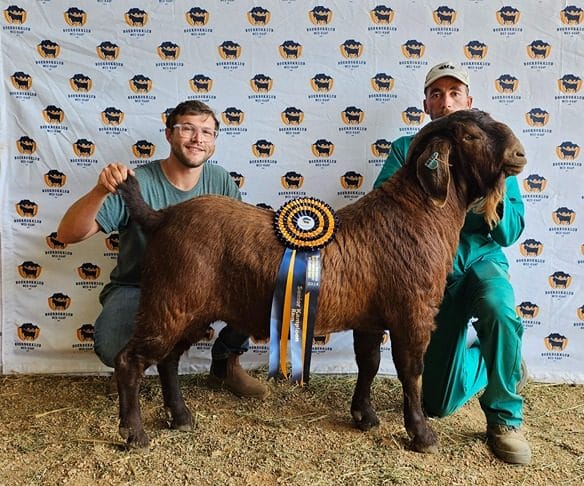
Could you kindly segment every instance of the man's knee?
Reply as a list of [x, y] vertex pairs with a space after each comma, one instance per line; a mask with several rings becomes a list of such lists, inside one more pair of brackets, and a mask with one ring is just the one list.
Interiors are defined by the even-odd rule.
[[116, 364], [114, 363], [117, 352], [114, 352], [106, 346], [102, 346], [96, 342], [94, 344], [94, 350], [97, 356], [104, 365], [114, 368]]
[[103, 308], [95, 323], [94, 342], [94, 351], [99, 358], [106, 366], [114, 367], [114, 360], [117, 355], [129, 341], [133, 333], [135, 315], [138, 308], [139, 296], [139, 289], [135, 288], [120, 288], [114, 290], [103, 303]]
[[485, 261], [474, 264], [469, 271], [467, 279], [466, 297], [471, 304], [470, 314], [479, 318], [478, 326], [488, 323], [495, 325], [510, 326], [511, 332], [521, 332], [522, 328], [520, 320], [516, 313], [514, 292], [505, 269], [499, 263]]
[[242, 354], [249, 349], [249, 336], [241, 333], [227, 324], [220, 332], [211, 350], [213, 359], [225, 359], [232, 354]]

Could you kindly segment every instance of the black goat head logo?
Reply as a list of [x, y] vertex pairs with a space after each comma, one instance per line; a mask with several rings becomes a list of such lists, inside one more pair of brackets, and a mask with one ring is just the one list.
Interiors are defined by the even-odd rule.
[[79, 157], [86, 158], [90, 157], [94, 154], [95, 150], [95, 143], [87, 139], [78, 139], [73, 145], [73, 150], [76, 156]]
[[335, 146], [332, 142], [326, 139], [317, 139], [311, 146], [311, 150], [314, 156], [321, 158], [325, 158], [329, 157], [333, 155]]
[[432, 16], [435, 24], [440, 25], [444, 25], [449, 26], [455, 23], [457, 16], [457, 12], [452, 8], [443, 5], [438, 7], [437, 9], [432, 12]]
[[515, 25], [519, 22], [520, 16], [520, 11], [515, 8], [511, 6], [504, 6], [496, 12], [496, 19], [499, 24], [505, 26], [510, 26]]
[[202, 74], [197, 74], [189, 80], [189, 86], [195, 93], [199, 93], [203, 94], [212, 91], [213, 81], [209, 76]]
[[198, 7], [193, 7], [185, 13], [185, 17], [188, 24], [194, 27], [199, 27], [207, 25], [209, 18], [209, 12], [203, 8], [196, 6]]
[[164, 61], [172, 61], [177, 60], [180, 56], [181, 49], [177, 44], [171, 41], [163, 41], [157, 48], [157, 53], [160, 58]]
[[32, 77], [28, 74], [21, 71], [17, 71], [19, 72], [14, 72], [10, 78], [13, 86], [16, 89], [22, 91], [30, 90], [32, 86]]
[[41, 274], [42, 270], [41, 265], [35, 262], [31, 261], [24, 261], [17, 267], [19, 275], [24, 279], [31, 280], [35, 280], [39, 278]]
[[395, 13], [393, 9], [384, 5], [378, 5], [369, 12], [370, 18], [373, 23], [379, 25], [388, 25], [393, 22]]
[[257, 6], [247, 12], [247, 19], [250, 24], [254, 26], [265, 26], [270, 22], [271, 18], [271, 12], [263, 7]]
[[46, 39], [41, 41], [37, 46], [37, 51], [42, 58], [51, 59], [58, 58], [61, 52], [61, 48], [59, 44], [51, 40]]
[[245, 117], [245, 113], [241, 109], [234, 107], [227, 107], [221, 114], [221, 118], [224, 124], [228, 126], [238, 126], [242, 124]]
[[76, 92], [83, 93], [91, 91], [92, 87], [92, 79], [88, 76], [81, 73], [77, 73], [69, 79], [69, 83], [71, 88]]
[[472, 60], [480, 60], [486, 58], [488, 51], [488, 46], [483, 42], [476, 40], [472, 40], [464, 46], [464, 53], [466, 58]]
[[54, 187], [58, 188], [62, 187], [66, 184], [67, 180], [67, 175], [56, 169], [52, 169], [45, 173], [43, 178], [45, 183], [48, 187]]
[[334, 83], [334, 79], [330, 76], [324, 73], [317, 73], [310, 81], [310, 85], [314, 92], [318, 92], [327, 93], [331, 91]]
[[29, 155], [36, 153], [37, 145], [35, 140], [27, 136], [21, 136], [16, 142], [16, 146], [19, 153]]
[[149, 17], [147, 12], [141, 9], [137, 8], [132, 8], [124, 14], [124, 19], [127, 24], [131, 27], [140, 28], [144, 27], [148, 22]]
[[70, 26], [77, 27], [81, 27], [85, 25], [87, 21], [87, 16], [86, 12], [77, 7], [71, 7], [64, 12], [64, 18], [66, 23]]
[[155, 144], [146, 140], [139, 140], [134, 144], [132, 146], [132, 151], [135, 157], [142, 159], [146, 159], [150, 158], [154, 155], [156, 146]]

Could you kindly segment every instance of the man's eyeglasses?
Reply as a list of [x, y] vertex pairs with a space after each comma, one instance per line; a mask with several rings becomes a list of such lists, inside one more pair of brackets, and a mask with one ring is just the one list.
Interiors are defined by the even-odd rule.
[[218, 135], [218, 131], [210, 128], [201, 128], [187, 123], [185, 124], [175, 124], [172, 128], [177, 130], [180, 137], [185, 138], [191, 139], [197, 134], [200, 140], [204, 142], [211, 142], [215, 140]]

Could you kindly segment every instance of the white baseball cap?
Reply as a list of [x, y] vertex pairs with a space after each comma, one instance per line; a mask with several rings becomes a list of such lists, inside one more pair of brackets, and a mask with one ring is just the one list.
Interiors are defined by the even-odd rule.
[[424, 85], [424, 90], [437, 80], [443, 77], [452, 77], [462, 82], [468, 87], [470, 87], [470, 78], [466, 69], [451, 61], [447, 61], [438, 64], [431, 68], [426, 77]]

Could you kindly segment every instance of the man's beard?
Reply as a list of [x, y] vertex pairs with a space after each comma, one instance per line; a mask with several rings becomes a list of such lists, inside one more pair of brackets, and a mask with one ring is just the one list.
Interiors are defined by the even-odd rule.
[[201, 159], [193, 160], [187, 157], [181, 152], [174, 150], [174, 154], [176, 158], [184, 167], [191, 168], [196, 168], [202, 166], [208, 159], [208, 157]]

